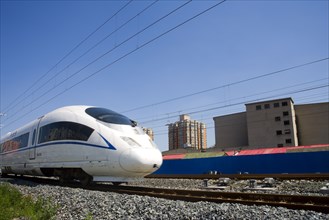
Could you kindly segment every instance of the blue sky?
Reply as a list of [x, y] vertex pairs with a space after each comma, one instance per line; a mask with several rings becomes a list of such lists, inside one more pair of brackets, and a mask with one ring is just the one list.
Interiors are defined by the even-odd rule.
[[[328, 102], [328, 59], [323, 61], [242, 83], [234, 83], [250, 78], [329, 57], [328, 1], [227, 1], [144, 46], [149, 41], [213, 5], [219, 1], [158, 1], [145, 11], [136, 15], [153, 2], [134, 0], [104, 25], [104, 23], [129, 1], [1, 1], [1, 93], [0, 112], [5, 113], [1, 118], [1, 135], [13, 130], [38, 117], [56, 108], [68, 105], [93, 105], [105, 107], [124, 114], [138, 121], [142, 126], [153, 128], [156, 142], [162, 151], [168, 149], [167, 124], [178, 120], [178, 114], [195, 112], [190, 117], [207, 124], [208, 147], [215, 145], [213, 117], [242, 111], [246, 109], [243, 103], [272, 98], [292, 97], [296, 104], [319, 102]], [[117, 31], [88, 53], [79, 59], [81, 55], [134, 16], [133, 20]], [[187, 4], [154, 25], [137, 35], [136, 34], [157, 20], [187, 2]], [[82, 41], [103, 24], [103, 26], [58, 64], [58, 62]], [[167, 102], [169, 100], [217, 87], [218, 89]], [[136, 51], [113, 64], [113, 62], [134, 50]], [[112, 51], [95, 61], [93, 61], [111, 49]], [[148, 106], [137, 110], [131, 110], [143, 106]], [[92, 75], [93, 76], [78, 84], [82, 80]]]

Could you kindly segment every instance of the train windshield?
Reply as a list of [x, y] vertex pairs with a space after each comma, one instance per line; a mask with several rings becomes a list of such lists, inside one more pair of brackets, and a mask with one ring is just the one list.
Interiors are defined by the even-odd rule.
[[97, 119], [98, 120], [108, 123], [116, 124], [129, 125], [135, 127], [137, 123], [124, 116], [113, 111], [108, 109], [95, 107], [90, 107], [92, 108], [87, 108], [85, 111], [87, 114]]

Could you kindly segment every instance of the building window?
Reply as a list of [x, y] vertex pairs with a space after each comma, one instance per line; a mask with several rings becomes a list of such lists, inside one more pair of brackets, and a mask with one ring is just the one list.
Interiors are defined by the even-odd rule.
[[282, 135], [282, 130], [277, 130], [276, 133], [278, 135]]
[[285, 129], [284, 132], [286, 134], [291, 134], [291, 130], [289, 129]]
[[288, 116], [289, 114], [289, 112], [288, 111], [284, 111], [283, 114], [283, 116]]
[[276, 116], [278, 117], [275, 117], [275, 121], [281, 121], [281, 117], [280, 116]]
[[288, 106], [288, 102], [287, 101], [283, 101], [285, 102], [282, 102], [282, 106]]
[[270, 104], [265, 104], [264, 107], [265, 109], [269, 109], [270, 108]]
[[280, 107], [280, 103], [275, 103], [273, 104], [274, 108]]
[[283, 147], [283, 144], [278, 144], [277, 147]]
[[256, 105], [256, 110], [261, 110], [261, 108], [262, 110], [261, 105]]
[[290, 125], [290, 121], [289, 120], [285, 120], [284, 123], [284, 125]]
[[291, 141], [293, 140], [289, 139], [284, 140], [286, 141], [286, 144], [291, 144], [293, 142]]

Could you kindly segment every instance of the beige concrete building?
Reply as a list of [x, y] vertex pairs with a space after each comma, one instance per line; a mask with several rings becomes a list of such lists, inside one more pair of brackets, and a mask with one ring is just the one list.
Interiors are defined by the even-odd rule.
[[299, 141], [299, 145], [325, 144], [329, 142], [329, 102], [325, 103], [312, 104], [296, 105], [295, 110], [297, 117], [297, 124], [298, 132], [297, 130]]
[[238, 147], [244, 147], [248, 146], [248, 138], [247, 125], [246, 112], [243, 112], [239, 113], [222, 116], [216, 117], [214, 118], [215, 124], [215, 136], [216, 146], [219, 147], [233, 148]]
[[191, 120], [189, 116], [187, 115], [181, 115], [180, 117], [180, 121], [173, 123], [169, 124], [168, 127], [168, 134], [169, 150], [184, 148], [205, 149], [207, 148], [206, 133], [206, 127], [204, 123], [199, 122], [195, 120]]
[[295, 115], [294, 104], [291, 98], [284, 99], [272, 100], [268, 101], [246, 104], [247, 132], [248, 130], [248, 145], [256, 147], [273, 147], [294, 146], [298, 146], [297, 132], [296, 125]]
[[152, 140], [154, 141], [154, 134], [153, 130], [149, 128], [143, 128], [145, 127], [142, 128], [143, 130], [151, 139]]
[[216, 147], [226, 149], [230, 148], [234, 149], [251, 148], [294, 146], [317, 144], [328, 144], [329, 128], [329, 103], [323, 103], [303, 105], [295, 105], [291, 98], [282, 99], [272, 100], [246, 104], [246, 112], [214, 117], [216, 142]]

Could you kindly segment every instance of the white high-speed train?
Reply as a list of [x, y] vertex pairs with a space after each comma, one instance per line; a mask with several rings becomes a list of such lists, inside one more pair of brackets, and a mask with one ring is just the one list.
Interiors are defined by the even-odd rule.
[[109, 181], [115, 184], [139, 180], [143, 177], [159, 169], [162, 163], [162, 154], [156, 145], [144, 131], [135, 122], [124, 116], [113, 111], [104, 108], [87, 106], [70, 106], [57, 109], [18, 129], [5, 135], [1, 140], [0, 168], [3, 175], [10, 174], [54, 176], [59, 177], [60, 181], [78, 180], [84, 184], [88, 184], [92, 181]]

